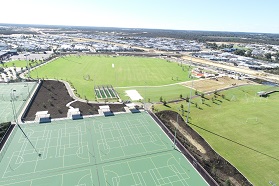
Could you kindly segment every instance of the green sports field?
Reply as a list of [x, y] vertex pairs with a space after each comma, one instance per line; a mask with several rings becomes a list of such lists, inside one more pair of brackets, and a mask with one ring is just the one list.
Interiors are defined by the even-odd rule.
[[[117, 56], [119, 57], [105, 56], [69, 56], [65, 57], [62, 57], [31, 72], [31, 77], [36, 78], [36, 77], [50, 79], [62, 79], [70, 82], [75, 89], [77, 89], [77, 93], [81, 98], [85, 97], [90, 100], [95, 100], [94, 85], [112, 85], [116, 87], [145, 86], [157, 86], [177, 83], [189, 80], [188, 70], [188, 66], [179, 67], [179, 64], [156, 58], [136, 57], [125, 57]], [[181, 86], [181, 90], [184, 88], [182, 92], [177, 92], [175, 98], [188, 89]], [[119, 92], [120, 96], [124, 94], [123, 92]], [[148, 93], [153, 94], [150, 91]], [[151, 97], [155, 97], [152, 94]]]
[[13, 131], [11, 141], [9, 147], [0, 163], [0, 185], [3, 186], [11, 185], [16, 186], [55, 185], [63, 185], [67, 186], [76, 185], [98, 185], [102, 186], [143, 185], [197, 185], [201, 186], [208, 185], [181, 153], [173, 148], [172, 141], [168, 138], [154, 121], [146, 112], [134, 114], [123, 114], [107, 117], [102, 116], [78, 120], [63, 120], [57, 121], [47, 124], [20, 125], [41, 156], [39, 156], [24, 136], [18, 127]]
[[[257, 97], [257, 92], [268, 89], [271, 87], [258, 85], [260, 86], [246, 86], [224, 91], [219, 94], [225, 94], [225, 99], [220, 96], [216, 96], [213, 104], [212, 99], [213, 96], [208, 96], [203, 105], [200, 97], [192, 100], [195, 104], [196, 102], [200, 108], [196, 108], [194, 104], [191, 105], [191, 109], [190, 120], [192, 124], [191, 127], [197, 131], [214, 149], [235, 166], [256, 186], [269, 185], [269, 181], [275, 183], [279, 183], [279, 154], [278, 137], [279, 129], [278, 125], [279, 101], [279, 93], [274, 93], [266, 98]], [[176, 104], [169, 104], [170, 108], [161, 106], [157, 107], [159, 110], [174, 109], [180, 108], [181, 103]], [[183, 103], [185, 108], [187, 108], [186, 103]], [[221, 137], [229, 138], [230, 141]], [[220, 135], [218, 136], [212, 133]]]
[[[6, 67], [14, 67], [12, 66], [19, 67], [25, 67], [27, 66], [27, 61], [25, 60], [14, 60], [16, 61], [12, 61], [2, 64], [2, 65]], [[34, 65], [39, 62], [33, 61], [35, 62], [28, 61], [28, 62], [30, 65]]]
[[145, 87], [146, 86], [141, 87], [137, 87], [121, 88], [116, 88], [117, 92], [121, 93], [119, 95], [122, 99], [123, 100], [129, 100], [130, 98], [125, 94], [125, 90], [136, 89], [142, 97], [145, 97], [145, 101], [151, 100], [149, 101], [152, 102], [159, 102], [161, 95], [164, 101], [165, 99], [166, 101], [180, 99], [180, 93], [184, 98], [188, 95], [190, 95], [190, 89], [178, 84], [174, 84], [176, 85], [163, 86], [153, 87], [149, 86]]

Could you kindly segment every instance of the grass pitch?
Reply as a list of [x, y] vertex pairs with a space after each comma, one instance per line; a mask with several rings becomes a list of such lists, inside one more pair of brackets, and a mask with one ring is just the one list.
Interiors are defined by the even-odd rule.
[[[100, 56], [68, 56], [66, 57], [62, 57], [31, 72], [31, 77], [36, 78], [38, 74], [39, 79], [40, 78], [63, 79], [71, 83], [76, 90], [79, 97], [91, 100], [95, 100], [94, 85], [112, 85], [116, 87], [145, 86], [157, 86], [177, 83], [189, 80], [188, 66], [181, 67], [179, 64], [156, 58], [132, 57], [122, 57]], [[176, 97], [178, 97], [180, 93], [178, 91]], [[188, 90], [186, 88], [182, 90]]]
[[[203, 105], [200, 98], [191, 100], [199, 105], [197, 109], [194, 103], [191, 106], [190, 120], [192, 124], [191, 127], [197, 131], [214, 149], [235, 166], [256, 186], [269, 185], [269, 181], [275, 183], [279, 183], [279, 157], [278, 135], [279, 131], [278, 123], [279, 103], [279, 93], [273, 93], [267, 98], [262, 98], [257, 96], [257, 92], [268, 89], [268, 86], [244, 86], [219, 93], [225, 95], [225, 99], [220, 96], [216, 96], [213, 103], [212, 96], [208, 96]], [[177, 104], [169, 104], [170, 108], [161, 106], [158, 106], [157, 109], [162, 110], [170, 109], [175, 110], [180, 107], [181, 103]], [[185, 109], [188, 105], [183, 103]], [[228, 138], [229, 140], [222, 138], [223, 137]]]
[[33, 61], [28, 61], [28, 62], [25, 60], [14, 60], [16, 61], [12, 61], [5, 63], [2, 64], [3, 67], [23, 67], [23, 68], [27, 66], [27, 63], [32, 66], [33, 66], [37, 63], [38, 63], [40, 62], [36, 61], [31, 62]]
[[120, 92], [120, 96], [122, 99], [123, 100], [129, 100], [130, 98], [125, 94], [125, 90], [127, 90], [136, 89], [139, 93], [141, 96], [145, 98], [145, 102], [149, 101], [152, 102], [159, 102], [160, 100], [161, 95], [162, 97], [162, 99], [167, 101], [172, 100], [180, 99], [180, 93], [184, 98], [188, 95], [189, 97], [190, 93], [190, 89], [178, 84], [174, 84], [176, 85], [163, 86], [155, 87], [138, 87], [120, 88], [116, 88], [117, 91]]

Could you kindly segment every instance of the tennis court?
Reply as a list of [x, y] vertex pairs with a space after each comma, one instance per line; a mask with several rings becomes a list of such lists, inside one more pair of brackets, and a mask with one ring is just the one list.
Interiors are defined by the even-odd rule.
[[[19, 83], [0, 83], [0, 123], [4, 122], [13, 121], [14, 121], [14, 117], [12, 104], [14, 103], [15, 113], [16, 117], [19, 117], [18, 116], [30, 95], [38, 83], [34, 82], [21, 82]], [[13, 98], [13, 102], [11, 101]]]
[[[181, 153], [173, 148], [172, 142], [164, 133], [151, 117], [146, 112], [134, 114], [118, 114], [114, 116], [106, 117], [101, 116], [79, 120], [65, 120], [57, 121], [47, 124], [26, 124], [21, 126], [36, 149], [35, 150], [24, 136], [20, 129], [16, 129], [13, 138], [10, 138], [11, 142], [9, 147], [0, 163], [0, 185], [18, 185], [22, 186], [29, 185], [105, 185], [109, 186], [138, 185], [184, 185], [188, 186], [195, 185], [208, 185]], [[42, 155], [38, 156], [36, 150]]]

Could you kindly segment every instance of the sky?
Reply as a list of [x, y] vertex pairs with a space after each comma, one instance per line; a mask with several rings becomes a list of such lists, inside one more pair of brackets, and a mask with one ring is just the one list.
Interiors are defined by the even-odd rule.
[[11, 1], [5, 0], [1, 0], [0, 5], [0, 23], [33, 24], [56, 25], [88, 26], [111, 27], [136, 28], [151, 28], [181, 30], [198, 30], [221, 31], [253, 32], [266, 33], [279, 33], [279, 0], [190, 0], [96, 0], [15, 0]]

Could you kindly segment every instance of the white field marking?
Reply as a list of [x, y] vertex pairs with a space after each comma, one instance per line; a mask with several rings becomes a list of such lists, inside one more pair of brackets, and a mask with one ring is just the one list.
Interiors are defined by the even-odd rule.
[[[170, 181], [170, 178], [174, 177], [176, 178], [180, 178], [175, 181], [176, 182], [180, 181], [186, 183], [188, 185], [187, 181], [186, 180], [190, 179], [190, 178], [186, 172], [185, 172], [184, 168], [183, 170], [186, 174], [188, 176], [185, 178], [182, 176], [174, 165], [167, 165], [159, 167], [155, 166], [155, 164], [154, 164], [152, 159], [151, 160], [154, 165], [154, 168], [155, 169], [150, 169], [149, 171], [152, 177], [151, 170], [155, 176], [156, 180], [161, 180], [165, 182], [165, 184], [174, 183]], [[162, 177], [161, 172], [160, 174], [160, 169], [164, 169], [167, 168], [173, 171], [176, 174], [166, 177]], [[167, 183], [163, 180], [167, 178], [169, 181], [169, 183]], [[156, 171], [160, 177], [159, 179], [154, 172]], [[173, 156], [174, 155], [170, 155], [173, 157], [168, 158], [170, 159], [174, 158], [175, 159]], [[174, 167], [176, 170], [178, 171], [174, 171]]]
[[[171, 170], [177, 174], [178, 175], [182, 175], [180, 171], [177, 170], [178, 169], [172, 164], [168, 162], [172, 159], [174, 159], [178, 166], [179, 165], [180, 166], [184, 173], [185, 174], [188, 176], [184, 179], [188, 179], [191, 177], [187, 174], [187, 173], [183, 167], [181, 167], [181, 165], [172, 154], [172, 158], [171, 156], [167, 161], [167, 166], [169, 166]], [[172, 168], [173, 167], [176, 169], [176, 171]], [[184, 176], [182, 177], [184, 178]]]
[[[143, 160], [151, 160], [155, 168], [156, 167], [157, 167], [154, 163], [152, 159], [152, 158], [154, 159], [155, 157], [155, 159], [162, 156], [172, 156], [169, 158], [174, 158], [175, 160], [175, 158], [170, 152], [166, 152], [166, 153], [159, 155], [150, 155], [150, 157], [142, 157], [138, 158], [135, 160], [126, 160], [121, 163], [122, 162], [118, 163], [120, 162], [114, 163], [107, 163], [109, 164], [103, 166], [102, 165], [103, 169], [109, 167], [119, 165], [125, 163], [138, 162], [136, 161]], [[114, 171], [106, 170], [107, 171], [113, 172]]]
[[[17, 157], [18, 160], [19, 156], [14, 154], [26, 154], [24, 149], [26, 149], [25, 145], [27, 145], [27, 140], [23, 138], [22, 139], [22, 135], [21, 137], [18, 141], [18, 143], [23, 143], [23, 145], [21, 145], [21, 149], [18, 151], [13, 152], [12, 158], [13, 156], [16, 157]], [[20, 161], [19, 163], [20, 165], [23, 164], [31, 162], [35, 162], [35, 164], [37, 163], [38, 159], [37, 160], [29, 161]], [[48, 135], [43, 138], [46, 138], [46, 141], [51, 139], [51, 131], [48, 131], [47, 134]], [[88, 150], [88, 145], [87, 143], [83, 144], [82, 142], [83, 147], [87, 147]], [[61, 168], [60, 166], [59, 168], [51, 169], [47, 169], [47, 171], [50, 170], [55, 170]], [[19, 174], [21, 175], [26, 175], [31, 174], [31, 172], [23, 174]], [[66, 148], [64, 147], [61, 149], [58, 150], [64, 150], [64, 154]], [[44, 172], [42, 171], [35, 171], [36, 167], [35, 165], [34, 172]], [[36, 137], [36, 145], [38, 142], [38, 137]], [[72, 156], [77, 154], [72, 154], [70, 155], [64, 155], [67, 156]], [[19, 176], [20, 175], [16, 175], [14, 176], [9, 176], [7, 177], [12, 177]], [[57, 140], [59, 140], [59, 138], [61, 143], [61, 139], [61, 138], [58, 137]], [[90, 161], [86, 161], [88, 162], [83, 163], [81, 164], [86, 164]], [[75, 145], [79, 146], [81, 144], [79, 143]], [[59, 135], [62, 131], [59, 131], [58, 134]], [[48, 149], [45, 143], [45, 147], [43, 147]], [[60, 146], [52, 146], [57, 148]], [[6, 174], [8, 166], [4, 174]], [[23, 159], [23, 157], [19, 157], [21, 158], [19, 159]], [[67, 167], [69, 166], [65, 166], [63, 167]], [[10, 160], [11, 161], [12, 157]], [[32, 151], [34, 151], [33, 149]], [[70, 166], [72, 166], [71, 164]], [[45, 135], [45, 132], [44, 133]]]
[[136, 180], [135, 179], [132, 171], [130, 166], [128, 162], [126, 162], [127, 165], [133, 178], [135, 184], [136, 184]]
[[130, 97], [132, 101], [137, 100], [142, 100], [143, 98], [138, 92], [137, 90], [126, 90], [125, 93]]
[[61, 185], [63, 185], [64, 181], [64, 174], [62, 174], [61, 177]]
[[120, 135], [121, 140], [124, 145], [124, 147], [128, 146], [128, 143], [125, 137], [124, 136], [126, 135], [124, 135], [122, 130], [121, 129], [119, 125], [119, 122], [116, 122], [115, 125], [116, 125], [116, 129]]
[[107, 180], [106, 175], [108, 174], [104, 172], [110, 172], [116, 175], [116, 177], [119, 177], [119, 175], [115, 172], [111, 170], [104, 170], [104, 167], [106, 166], [101, 167], [103, 168], [103, 174], [105, 178], [105, 180]]
[[[73, 167], [73, 165], [68, 165], [70, 166], [62, 166], [55, 168], [49, 169], [45, 169], [40, 171], [36, 171], [35, 173], [40, 173], [48, 171], [53, 171], [58, 170], [62, 168]], [[15, 178], [21, 176], [21, 177], [27, 175], [33, 174], [34, 172], [30, 172], [26, 173], [18, 174], [10, 176], [6, 176], [4, 177], [3, 175], [3, 178]], [[84, 165], [88, 165], [89, 162], [84, 162], [86, 163], [79, 163], [78, 165], [80, 166]], [[30, 162], [34, 162], [35, 160], [33, 161], [27, 161]], [[4, 174], [6, 174], [7, 171], [6, 171], [5, 172]], [[24, 162], [22, 163], [26, 163], [28, 162]], [[8, 166], [9, 167], [8, 165], [6, 169], [7, 170]], [[74, 166], [76, 166], [75, 164]], [[77, 172], [79, 172], [78, 170]], [[43, 176], [42, 178], [44, 178]]]
[[[150, 159], [154, 167], [154, 169], [150, 169], [149, 172], [152, 171], [153, 173], [155, 169], [156, 170], [160, 177], [161, 178], [157, 178], [156, 174], [154, 172], [154, 174], [156, 178], [156, 180], [162, 180], [162, 176], [158, 170], [158, 168], [155, 164], [152, 159], [152, 157], [150, 157]], [[152, 176], [152, 175], [150, 172], [151, 176]], [[159, 166], [159, 168], [160, 168], [160, 167]], [[163, 179], [163, 181], [164, 181], [164, 180]]]
[[[89, 171], [91, 174], [92, 176], [92, 173], [90, 169], [85, 169], [83, 170], [75, 171], [71, 171], [64, 173], [55, 175], [42, 177], [34, 179], [29, 179], [21, 181], [11, 183], [7, 184], [3, 184], [3, 185], [1, 183], [1, 186], [6, 186], [11, 185], [12, 183], [12, 185], [26, 182], [30, 181], [31, 182], [37, 180], [48, 178], [56, 177], [58, 176], [62, 176], [63, 178], [63, 175], [74, 173], [76, 173], [84, 171]], [[91, 178], [91, 180], [93, 184], [93, 180]]]
[[[103, 136], [105, 136], [104, 133], [104, 131], [100, 131], [101, 135], [102, 134], [102, 139], [98, 140], [97, 143], [100, 148], [101, 144], [103, 146], [108, 145], [108, 140], [111, 141], [118, 141], [119, 143], [122, 139], [123, 142], [123, 139], [126, 140], [125, 136], [124, 136], [122, 131], [119, 127], [117, 130], [117, 124], [116, 122], [115, 128], [119, 133], [120, 135], [122, 132], [122, 136], [121, 136], [116, 140], [116, 138], [113, 137], [108, 139], [109, 138], [104, 138]], [[118, 149], [120, 148], [123, 153], [124, 154], [120, 157], [124, 157], [126, 156], [124, 151], [123, 148], [124, 147], [125, 147], [125, 143], [123, 147], [123, 145], [119, 144], [121, 145], [117, 147], [110, 147], [103, 150], [109, 150], [109, 152], [113, 149]], [[126, 121], [125, 123], [126, 127], [125, 129], [129, 129], [128, 130], [130, 134], [129, 136], [132, 137], [132, 140], [136, 140], [135, 136], [131, 134], [131, 129], [135, 128], [133, 127], [127, 127], [129, 126]], [[148, 152], [145, 147], [143, 142], [138, 138], [138, 140], [136, 144], [134, 141], [134, 144], [141, 145], [144, 149], [146, 154], [146, 152]], [[107, 132], [111, 132], [112, 136], [114, 131], [112, 129], [108, 129]], [[151, 133], [148, 129], [148, 132], [144, 134], [146, 135], [147, 134], [151, 134]], [[156, 136], [151, 136], [152, 140], [154, 143], [154, 139], [152, 139]], [[99, 148], [99, 152], [100, 154], [102, 153]], [[142, 138], [143, 137], [144, 137], [142, 134], [140, 134]], [[138, 125], [136, 125], [134, 126], [137, 128]]]
[[[121, 87], [113, 87], [116, 88], [121, 88], [119, 89], [124, 88], [126, 89], [127, 88], [140, 88], [144, 87], [149, 88], [154, 88], [165, 87], [169, 86], [178, 85], [189, 82], [187, 81], [183, 82], [181, 82], [170, 84], [163, 85], [151, 86], [135, 86]], [[184, 86], [189, 88], [193, 88], [191, 86], [187, 87], [189, 86], [183, 85]], [[195, 79], [194, 81], [196, 81]]]
[[[87, 144], [85, 147], [81, 147], [79, 148], [83, 148], [87, 147], [87, 153], [87, 157], [84, 157], [84, 158], [79, 155], [82, 154], [84, 153], [79, 153], [79, 154], [77, 152], [77, 157], [80, 157], [78, 158], [88, 160], [88, 163], [90, 163], [89, 153], [89, 149]], [[85, 153], [86, 151], [82, 151]], [[78, 149], [78, 151], [79, 151], [79, 150]]]
[[[91, 175], [92, 174], [87, 174], [85, 175], [79, 179], [77, 186], [82, 185], [84, 185], [79, 183], [82, 181], [83, 177], [84, 178]], [[63, 185], [62, 183], [61, 185]]]

